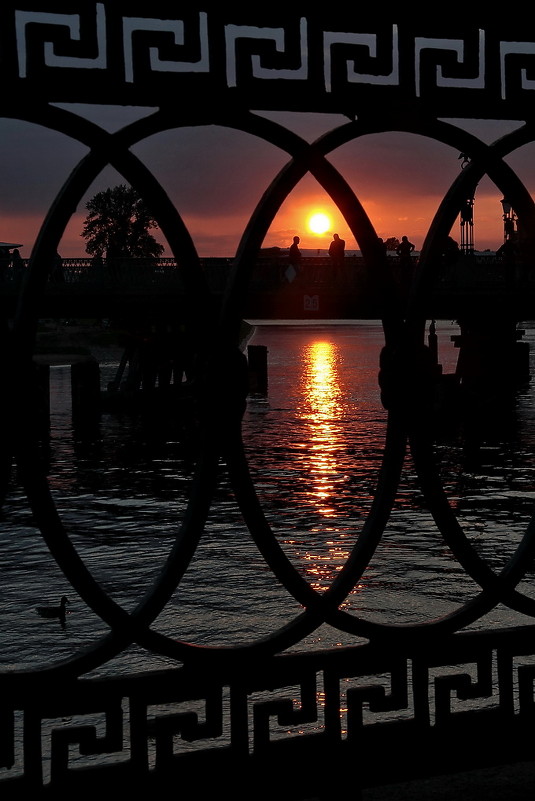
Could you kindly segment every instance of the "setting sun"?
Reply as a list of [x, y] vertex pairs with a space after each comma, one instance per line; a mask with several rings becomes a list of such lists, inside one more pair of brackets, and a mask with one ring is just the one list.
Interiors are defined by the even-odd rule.
[[308, 227], [310, 231], [316, 234], [322, 234], [327, 232], [331, 227], [331, 221], [328, 215], [324, 213], [318, 212], [311, 215], [308, 220]]

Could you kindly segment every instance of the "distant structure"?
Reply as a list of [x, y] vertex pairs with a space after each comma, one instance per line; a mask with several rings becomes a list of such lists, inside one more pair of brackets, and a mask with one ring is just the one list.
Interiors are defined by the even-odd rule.
[[473, 216], [474, 198], [473, 196], [466, 199], [461, 208], [460, 215], [460, 228], [461, 232], [460, 243], [460, 248], [463, 255], [472, 255], [474, 252], [474, 225]]
[[505, 197], [500, 201], [502, 206], [503, 212], [502, 216], [504, 229], [503, 234], [503, 239], [504, 243], [517, 238], [517, 218], [514, 210], [510, 202]]

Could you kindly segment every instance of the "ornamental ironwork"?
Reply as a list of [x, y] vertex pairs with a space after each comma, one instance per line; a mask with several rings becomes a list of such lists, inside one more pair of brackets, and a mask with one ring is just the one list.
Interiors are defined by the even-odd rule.
[[147, 4], [138, 2], [49, 3], [4, 4], [1, 16], [2, 76], [19, 96], [43, 96], [53, 102], [91, 102], [156, 106], [167, 105], [176, 91], [203, 98], [203, 104], [255, 108], [344, 112], [353, 117], [378, 103], [402, 109], [407, 102], [414, 112], [421, 108], [441, 116], [523, 119], [534, 92], [535, 37], [506, 19], [486, 24], [370, 22], [357, 11], [326, 9], [319, 16], [306, 4], [294, 4], [282, 13], [269, 9], [217, 8], [199, 3], [177, 8], [166, 1]]
[[[0, 9], [0, 71], [10, 91], [3, 101], [4, 117], [33, 122], [71, 137], [88, 148], [51, 205], [33, 249], [15, 313], [3, 321], [2, 344], [4, 370], [2, 491], [14, 480], [23, 489], [36, 526], [74, 591], [109, 628], [106, 636], [66, 660], [39, 670], [6, 670], [0, 676], [0, 790], [5, 798], [30, 790], [34, 799], [68, 789], [101, 789], [111, 781], [145, 791], [177, 782], [201, 782], [206, 794], [225, 785], [237, 796], [257, 797], [304, 798], [331, 793], [329, 774], [336, 772], [339, 789], [532, 756], [527, 728], [534, 728], [533, 626], [473, 633], [464, 630], [500, 604], [533, 618], [535, 600], [518, 585], [532, 568], [535, 542], [532, 522], [504, 569], [496, 573], [466, 537], [445, 491], [435, 457], [430, 402], [436, 376], [425, 339], [426, 301], [443, 244], [464, 202], [487, 174], [511, 203], [522, 230], [525, 258], [532, 257], [535, 211], [531, 195], [508, 164], [507, 155], [535, 138], [529, 111], [535, 87], [535, 42], [519, 24], [473, 25], [363, 24], [359, 14], [340, 9], [243, 10], [161, 2], [4, 2]], [[39, 311], [50, 267], [73, 209], [103, 168], [109, 164], [147, 200], [178, 265], [194, 328], [199, 446], [186, 512], [164, 565], [135, 609], [126, 610], [99, 584], [74, 546], [69, 525], [58, 511], [41, 460], [39, 444], [27, 423], [36, 416], [33, 354]], [[317, 593], [288, 559], [264, 515], [248, 467], [240, 425], [247, 401], [247, 364], [239, 345], [244, 304], [253, 268], [271, 221], [299, 180], [311, 173], [343, 212], [378, 290], [385, 338], [378, 379], [388, 419], [383, 461], [372, 507], [342, 569], [324, 593]], [[172, 127], [216, 124], [244, 131], [283, 150], [289, 158], [252, 211], [235, 256], [222, 297], [213, 299], [187, 226], [158, 181], [132, 149], [135, 144]], [[268, 568], [302, 609], [288, 624], [245, 646], [200, 646], [162, 634], [154, 623], [187, 572], [201, 541], [223, 462], [241, 515]], [[336, 148], [359, 137], [381, 131], [406, 131], [428, 136], [465, 154], [468, 162], [443, 199], [425, 240], [409, 294], [399, 297], [364, 205], [327, 158]], [[441, 536], [476, 587], [472, 598], [449, 614], [417, 625], [383, 625], [344, 610], [345, 600], [363, 574], [384, 533], [406, 459], [408, 445], [424, 499]], [[254, 109], [336, 112], [344, 121], [312, 144]], [[173, 667], [156, 673], [93, 679], [90, 674], [133, 645], [172, 661]], [[61, 103], [151, 106], [154, 112], [112, 134]], [[523, 122], [514, 132], [489, 145], [443, 117], [514, 119]], [[352, 647], [295, 654], [283, 653], [324, 625], [355, 638]], [[389, 755], [378, 773], [373, 767], [377, 749]], [[309, 770], [316, 758], [322, 769]]]

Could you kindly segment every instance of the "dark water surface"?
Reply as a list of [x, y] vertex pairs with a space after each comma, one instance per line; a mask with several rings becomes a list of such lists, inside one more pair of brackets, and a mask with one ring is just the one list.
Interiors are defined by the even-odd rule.
[[[250, 396], [243, 423], [244, 440], [255, 485], [267, 519], [284, 550], [313, 587], [321, 591], [328, 587], [346, 560], [370, 511], [384, 448], [386, 413], [380, 401], [377, 379], [379, 354], [384, 342], [380, 323], [258, 325], [249, 343], [268, 347], [268, 397]], [[148, 426], [137, 416], [103, 414], [97, 433], [88, 440], [72, 428], [69, 366], [51, 367], [51, 427], [47, 469], [54, 500], [75, 547], [105, 590], [128, 611], [135, 607], [158, 574], [176, 537], [186, 506], [191, 478], [191, 465], [179, 432], [160, 428], [156, 419]], [[293, 619], [302, 610], [272, 575], [249, 535], [223, 471], [206, 530], [188, 572], [153, 628], [170, 636], [202, 645], [231, 644], [263, 637]], [[70, 657], [105, 633], [106, 627], [71, 588], [42, 541], [24, 495], [14, 479], [1, 517], [1, 568], [0, 660], [2, 669], [35, 666]], [[478, 591], [447, 548], [424, 502], [409, 456], [393, 511], [378, 550], [343, 608], [368, 619], [392, 623], [421, 623], [454, 610]], [[535, 495], [535, 417], [532, 384], [516, 396], [513, 426], [497, 426], [484, 444], [478, 466], [467, 467], [459, 439], [437, 444], [447, 495], [467, 535], [495, 569], [499, 569], [514, 551], [531, 517]], [[450, 340], [457, 327], [438, 322], [439, 356], [445, 372], [453, 372], [457, 353]], [[40, 619], [35, 612], [37, 604], [57, 602], [64, 593], [70, 600], [66, 627]], [[163, 662], [133, 648], [105, 670], [153, 668]], [[324, 626], [298, 647], [350, 643], [352, 637]], [[119, 354], [100, 352], [102, 387], [114, 376]], [[501, 607], [485, 619], [484, 625], [526, 621]], [[533, 571], [521, 585], [526, 594], [533, 594]], [[526, 338], [534, 351], [535, 329], [526, 324]]]

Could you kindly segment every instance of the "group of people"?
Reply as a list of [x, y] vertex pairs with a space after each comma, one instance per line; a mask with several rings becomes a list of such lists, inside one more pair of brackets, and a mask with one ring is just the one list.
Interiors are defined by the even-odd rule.
[[[340, 266], [344, 264], [345, 250], [345, 241], [337, 233], [333, 233], [333, 238], [329, 246], [328, 253], [334, 266]], [[412, 255], [415, 249], [415, 245], [410, 241], [406, 235], [403, 235], [396, 250], [396, 254], [400, 257], [401, 264], [412, 264]], [[289, 262], [295, 266], [299, 265], [301, 260], [301, 252], [299, 248], [300, 240], [300, 236], [294, 236], [292, 244], [289, 249]], [[381, 238], [378, 242], [384, 243]]]
[[[334, 233], [332, 242], [330, 244], [328, 252], [334, 266], [342, 266], [345, 255], [345, 241], [340, 237], [338, 233]], [[289, 262], [296, 267], [300, 264], [302, 256], [299, 246], [300, 244], [300, 236], [294, 236], [292, 244], [289, 249]]]
[[[395, 250], [398, 259], [394, 267], [399, 281], [404, 282], [410, 279], [414, 262], [415, 244], [411, 242], [407, 236], [403, 235]], [[444, 241], [441, 253], [442, 264], [448, 267], [456, 264], [461, 254], [458, 243], [451, 236], [447, 236]], [[345, 241], [335, 232], [328, 251], [333, 268], [343, 265], [345, 254]], [[497, 256], [507, 265], [514, 264], [518, 258], [517, 247], [514, 238], [510, 237], [497, 251]], [[302, 256], [299, 246], [300, 242], [300, 236], [294, 236], [292, 244], [289, 249], [289, 261], [298, 272]], [[378, 238], [378, 244], [384, 256], [387, 257], [387, 244], [383, 239]]]

